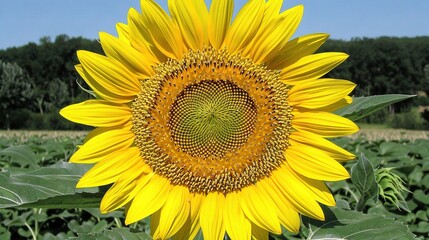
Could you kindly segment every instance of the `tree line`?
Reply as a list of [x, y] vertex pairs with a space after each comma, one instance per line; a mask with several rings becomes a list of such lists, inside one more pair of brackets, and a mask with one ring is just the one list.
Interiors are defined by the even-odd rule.
[[[79, 102], [90, 97], [79, 85], [87, 87], [85, 83], [80, 78], [74, 68], [78, 62], [76, 54], [77, 50], [87, 50], [102, 53], [101, 47], [98, 41], [77, 37], [70, 37], [66, 35], [59, 35], [53, 40], [48, 37], [42, 37], [38, 43], [30, 43], [23, 46], [0, 50], [0, 122], [0, 129], [14, 128], [47, 129], [79, 129], [83, 127], [76, 124], [70, 124], [58, 115], [59, 109], [71, 103]], [[409, 111], [413, 106], [424, 105], [429, 105], [427, 97], [429, 93], [429, 37], [402, 38], [382, 37], [380, 38], [356, 38], [349, 41], [337, 40], [329, 40], [320, 48], [319, 52], [335, 51], [344, 52], [350, 55], [347, 61], [329, 73], [326, 77], [332, 77], [351, 80], [358, 85], [352, 95], [361, 96], [392, 93], [415, 94], [419, 93], [419, 97], [404, 103], [398, 104], [385, 113], [393, 112], [397, 113]], [[382, 122], [385, 115], [379, 118]]]

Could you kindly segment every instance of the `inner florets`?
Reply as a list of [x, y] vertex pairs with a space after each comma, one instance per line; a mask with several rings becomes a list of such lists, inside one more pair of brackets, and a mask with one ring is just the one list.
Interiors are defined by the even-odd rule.
[[176, 98], [170, 109], [169, 114], [168, 126], [171, 132], [171, 136], [175, 144], [183, 151], [194, 157], [202, 157], [206, 158], [213, 157], [222, 158], [227, 153], [235, 150], [242, 146], [253, 132], [256, 115], [256, 107], [253, 101], [247, 92], [238, 87], [234, 83], [227, 81], [217, 81], [207, 80], [200, 83], [187, 86]]
[[237, 55], [231, 55], [225, 50], [218, 50], [209, 48], [202, 50], [191, 50], [180, 60], [170, 60], [155, 67], [156, 74], [152, 78], [141, 81], [143, 90], [131, 106], [133, 113], [133, 131], [136, 137], [135, 143], [140, 149], [142, 158], [157, 173], [169, 179], [171, 184], [187, 186], [191, 192], [207, 193], [217, 191], [225, 193], [238, 190], [256, 182], [260, 179], [267, 176], [285, 160], [283, 153], [288, 145], [288, 137], [291, 130], [291, 108], [287, 102], [288, 86], [278, 81], [279, 72], [267, 70], [265, 66], [255, 64], [250, 60]]

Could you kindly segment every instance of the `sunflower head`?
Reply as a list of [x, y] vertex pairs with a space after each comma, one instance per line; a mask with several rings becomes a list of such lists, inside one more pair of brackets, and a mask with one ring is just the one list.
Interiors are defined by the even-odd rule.
[[96, 127], [87, 137], [84, 144], [71, 158], [72, 163], [96, 163], [79, 181], [78, 187], [88, 187], [112, 184], [101, 202], [101, 212], [109, 212], [125, 206], [127, 225], [151, 215], [151, 234], [156, 238], [192, 239], [201, 229], [206, 239], [222, 239], [226, 233], [233, 239], [266, 239], [269, 232], [280, 233], [282, 225], [291, 232], [299, 232], [300, 214], [319, 219], [324, 219], [319, 203], [331, 206], [336, 203], [323, 181], [335, 181], [348, 178], [348, 174], [338, 161], [353, 160], [354, 156], [334, 144], [326, 138], [345, 136], [358, 130], [354, 123], [331, 112], [351, 102], [350, 93], [356, 85], [346, 80], [320, 78], [348, 57], [343, 53], [314, 53], [327, 38], [327, 34], [312, 34], [290, 40], [302, 17], [304, 7], [300, 6], [281, 12], [281, 0], [252, 0], [245, 4], [232, 22], [233, 0], [213, 0], [209, 10], [203, 0], [187, 4], [186, 0], [168, 0], [169, 15], [152, 0], [141, 0], [142, 14], [132, 8], [128, 14], [128, 22], [117, 24], [118, 38], [105, 33], [99, 35], [105, 56], [79, 50], [77, 70], [99, 98], [65, 107], [60, 113], [69, 120]]

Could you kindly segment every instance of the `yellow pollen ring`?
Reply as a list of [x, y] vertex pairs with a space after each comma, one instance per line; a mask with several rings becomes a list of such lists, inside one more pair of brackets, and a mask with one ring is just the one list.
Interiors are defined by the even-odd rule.
[[[132, 104], [133, 116], [133, 130], [136, 136], [136, 145], [140, 148], [142, 157], [154, 171], [168, 178], [172, 184], [187, 186], [191, 192], [206, 193], [216, 191], [225, 193], [241, 189], [270, 174], [285, 159], [282, 153], [288, 144], [287, 140], [290, 132], [291, 109], [286, 100], [288, 89], [286, 85], [278, 81], [279, 73], [268, 70], [262, 65], [258, 65], [238, 55], [229, 55], [225, 49], [220, 51], [208, 48], [201, 51], [189, 51], [180, 61], [170, 60], [157, 66], [155, 77], [141, 82], [144, 90]], [[238, 111], [237, 116], [228, 116], [228, 111]], [[213, 130], [221, 131], [217, 137]], [[210, 124], [215, 124], [211, 129]]]

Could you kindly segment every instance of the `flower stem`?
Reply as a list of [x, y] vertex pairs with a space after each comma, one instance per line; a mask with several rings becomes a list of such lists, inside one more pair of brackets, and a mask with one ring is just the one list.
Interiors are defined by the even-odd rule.
[[25, 225], [29, 230], [32, 236], [33, 240], [37, 240], [37, 237], [30, 225], [26, 222], [25, 221]]
[[356, 210], [360, 212], [363, 212], [364, 206], [365, 208], [365, 204], [367, 200], [367, 199], [365, 195], [366, 194], [362, 194], [356, 206]]

